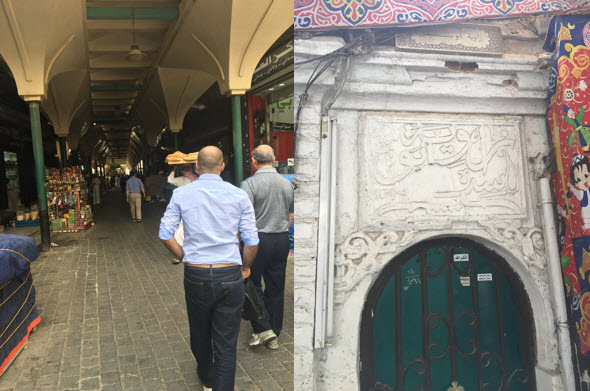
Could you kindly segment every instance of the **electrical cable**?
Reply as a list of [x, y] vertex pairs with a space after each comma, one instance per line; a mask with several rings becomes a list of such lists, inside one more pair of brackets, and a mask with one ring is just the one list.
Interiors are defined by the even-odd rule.
[[[315, 82], [334, 62], [338, 57], [343, 56], [359, 55], [369, 51], [362, 48], [367, 44], [371, 45], [375, 43], [374, 37], [371, 32], [369, 32], [350, 40], [345, 46], [324, 55], [300, 62], [295, 64], [295, 67], [317, 61], [318, 63], [312, 72], [304, 90], [299, 96], [299, 102], [295, 117], [294, 130], [294, 136], [297, 137], [297, 133], [300, 114], [304, 103], [309, 96], [308, 91]], [[392, 39], [392, 37], [388, 37], [379, 43]], [[323, 63], [324, 65], [320, 68]]]
[[[318, 79], [340, 56], [347, 56], [346, 69], [347, 73], [350, 66], [350, 56], [356, 56], [369, 53], [373, 45], [380, 45], [395, 39], [396, 35], [389, 32], [375, 37], [372, 31], [368, 30], [363, 34], [351, 39], [346, 45], [331, 52], [311, 59], [295, 63], [295, 67], [318, 61], [318, 63], [312, 72], [307, 82], [304, 90], [299, 96], [299, 101], [297, 110], [295, 115], [294, 128], [294, 133], [295, 141], [297, 138], [297, 133], [299, 125], [299, 118], [304, 104], [309, 96], [308, 92], [311, 87]], [[343, 87], [343, 82], [338, 89], [336, 97], [339, 95]], [[296, 152], [298, 143], [295, 143], [295, 156], [297, 156]]]

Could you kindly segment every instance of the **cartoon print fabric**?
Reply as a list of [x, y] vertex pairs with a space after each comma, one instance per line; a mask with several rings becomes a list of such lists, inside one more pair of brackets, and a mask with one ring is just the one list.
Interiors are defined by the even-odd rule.
[[562, 268], [567, 292], [572, 298], [574, 319], [579, 345], [578, 351], [585, 356], [590, 356], [590, 108], [590, 47], [590, 16], [563, 16], [552, 18], [544, 48], [553, 53], [549, 93], [548, 117], [554, 148], [558, 172], [553, 176], [553, 184], [557, 203], [559, 226], [559, 238]]
[[574, 10], [578, 11], [590, 9], [590, 5], [586, 2], [567, 0], [471, 0], [467, 1], [445, 0], [294, 0], [294, 21], [296, 30], [314, 30], [359, 27], [363, 28], [402, 25], [415, 25], [466, 21], [474, 19], [510, 17], [516, 17], [526, 15], [554, 13], [562, 13]]

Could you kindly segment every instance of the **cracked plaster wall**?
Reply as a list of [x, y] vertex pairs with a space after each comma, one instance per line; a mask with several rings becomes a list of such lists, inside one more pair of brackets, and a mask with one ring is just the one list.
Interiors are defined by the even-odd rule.
[[[340, 96], [332, 107], [330, 117], [335, 119], [338, 136], [335, 304], [333, 346], [314, 351], [313, 342], [319, 194], [320, 121], [322, 97], [331, 92], [345, 61], [340, 61], [323, 74], [310, 89], [299, 119], [296, 154], [296, 215], [297, 234], [295, 238], [295, 390], [358, 390], [360, 315], [368, 291], [384, 266], [403, 250], [428, 238], [450, 236], [468, 237], [484, 244], [504, 257], [523, 282], [531, 303], [535, 323], [537, 360], [537, 385], [539, 390], [561, 390], [555, 332], [546, 263], [536, 180], [544, 173], [544, 159], [552, 153], [545, 122], [547, 73], [539, 68], [537, 58], [530, 54], [498, 58], [473, 55], [406, 53], [383, 47], [352, 59], [348, 78]], [[340, 38], [317, 37], [309, 40], [296, 40], [296, 63], [330, 52], [344, 45]], [[316, 63], [298, 66], [295, 76], [296, 102]], [[450, 71], [444, 61], [475, 62], [479, 69], [469, 73]]]

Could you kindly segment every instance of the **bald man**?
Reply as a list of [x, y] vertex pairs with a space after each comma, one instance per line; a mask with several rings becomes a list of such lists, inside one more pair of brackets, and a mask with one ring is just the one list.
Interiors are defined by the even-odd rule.
[[[241, 187], [248, 195], [254, 207], [260, 242], [259, 250], [252, 267], [251, 279], [257, 290], [259, 296], [264, 303], [265, 313], [263, 319], [250, 321], [254, 332], [249, 344], [253, 346], [263, 344], [271, 350], [278, 349], [278, 337], [282, 329], [284, 306], [284, 292], [287, 262], [290, 246], [288, 231], [293, 218], [294, 204], [294, 191], [290, 181], [279, 174], [274, 168], [275, 158], [273, 149], [267, 145], [260, 145], [252, 151], [251, 162], [256, 174], [242, 182]], [[262, 288], [262, 278], [264, 282], [264, 292]]]
[[[184, 286], [190, 332], [191, 349], [197, 361], [197, 372], [205, 390], [234, 391], [236, 364], [236, 349], [243, 303], [245, 295], [243, 280], [250, 275], [250, 268], [256, 255], [259, 240], [257, 233], [254, 211], [246, 192], [222, 180], [220, 174], [224, 168], [222, 152], [217, 147], [209, 146], [200, 150], [197, 162], [198, 179], [182, 187], [175, 189], [160, 226], [159, 237], [167, 248], [184, 263]], [[180, 247], [174, 238], [174, 233], [182, 219], [184, 227], [184, 246]], [[243, 260], [239, 253], [238, 232], [244, 243]]]

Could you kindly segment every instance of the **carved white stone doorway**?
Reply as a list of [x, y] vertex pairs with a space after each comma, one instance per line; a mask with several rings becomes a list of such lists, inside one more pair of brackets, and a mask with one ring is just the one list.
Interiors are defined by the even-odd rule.
[[360, 390], [411, 390], [420, 388], [424, 390], [458, 389], [536, 390], [535, 369], [535, 331], [530, 302], [523, 283], [502, 257], [473, 240], [462, 238], [443, 238], [423, 241], [398, 255], [384, 268], [369, 291], [362, 316], [360, 339]]

